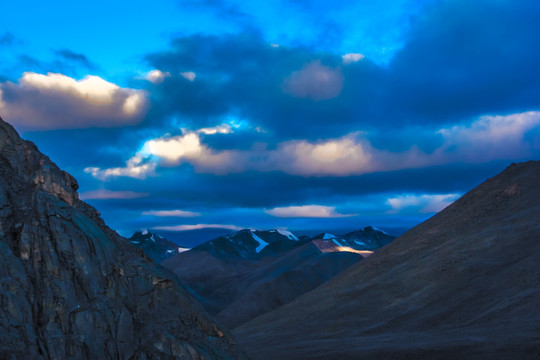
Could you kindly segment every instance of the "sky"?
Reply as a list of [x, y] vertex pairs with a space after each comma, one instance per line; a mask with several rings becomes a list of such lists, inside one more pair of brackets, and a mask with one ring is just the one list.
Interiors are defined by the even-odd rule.
[[0, 13], [5, 14], [0, 25], [0, 116], [60, 166], [78, 179], [80, 197], [97, 208], [109, 226], [125, 236], [146, 228], [182, 243], [192, 241], [194, 231], [232, 231], [244, 228], [262, 229], [283, 228], [302, 235], [325, 231], [341, 233], [372, 225], [397, 235], [423, 221], [511, 163], [540, 158], [540, 2], [533, 0], [403, 0], [359, 1], [286, 0], [264, 1], [214, 0], [94, 1], [90, 3], [61, 0], [47, 3], [30, 0], [22, 2], [0, 2]]

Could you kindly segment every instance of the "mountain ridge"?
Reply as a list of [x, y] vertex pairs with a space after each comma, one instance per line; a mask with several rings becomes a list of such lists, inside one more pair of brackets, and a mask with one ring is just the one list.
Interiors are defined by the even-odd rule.
[[285, 359], [421, 358], [445, 359], [466, 358], [484, 359], [533, 358], [540, 356], [539, 319], [537, 309], [540, 305], [540, 243], [537, 238], [540, 227], [540, 161], [513, 164], [500, 174], [487, 180], [442, 211], [404, 234], [387, 246], [316, 289], [279, 308], [250, 320], [234, 330], [240, 342], [255, 359], [270, 359], [276, 356]]
[[[227, 326], [233, 328], [252, 318], [289, 302], [298, 296], [315, 288], [372, 253], [374, 251], [358, 251], [359, 244], [342, 238], [323, 239], [311, 238], [298, 237], [291, 233], [274, 229], [261, 231], [245, 229], [232, 234], [220, 237], [195, 247], [191, 250], [166, 259], [161, 263], [179, 277], [206, 308]], [[370, 227], [371, 232], [389, 241], [394, 238]], [[264, 248], [257, 250], [261, 244], [265, 244]]]

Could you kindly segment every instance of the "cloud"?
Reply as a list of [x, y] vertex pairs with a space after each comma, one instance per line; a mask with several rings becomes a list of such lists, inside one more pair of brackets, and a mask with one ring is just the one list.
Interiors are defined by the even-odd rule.
[[358, 53], [348, 53], [342, 56], [342, 63], [345, 65], [347, 65], [352, 63], [357, 62], [365, 58], [365, 55]]
[[100, 179], [105, 179], [118, 176], [125, 176], [142, 179], [154, 173], [158, 166], [172, 167], [184, 164], [191, 164], [196, 172], [223, 175], [242, 172], [247, 170], [263, 172], [279, 171], [292, 175], [309, 177], [346, 176], [411, 169], [462, 162], [474, 163], [500, 159], [509, 159], [522, 158], [532, 155], [538, 146], [538, 134], [532, 136], [532, 140], [527, 140], [527, 134], [540, 127], [540, 112], [528, 112], [503, 116], [483, 116], [467, 125], [459, 125], [434, 131], [428, 130], [418, 133], [416, 137], [438, 138], [441, 143], [430, 152], [423, 151], [413, 142], [408, 145], [408, 149], [401, 151], [391, 151], [374, 147], [365, 133], [351, 133], [339, 138], [327, 139], [317, 141], [293, 140], [280, 143], [273, 149], [263, 146], [245, 150], [239, 149], [216, 150], [202, 142], [201, 135], [230, 134], [234, 131], [228, 124], [191, 131], [185, 130], [183, 135], [160, 137], [146, 141], [140, 150], [127, 162], [126, 167], [109, 169], [87, 168], [85, 171]]
[[458, 199], [462, 195], [458, 194], [423, 194], [421, 195], [408, 194], [386, 199], [386, 204], [392, 208], [388, 213], [398, 213], [404, 211], [418, 211], [421, 213], [437, 213]]
[[200, 213], [196, 212], [180, 210], [153, 210], [151, 211], [146, 211], [142, 212], [142, 215], [147, 215], [161, 217], [196, 217], [201, 215]]
[[302, 206], [298, 206], [278, 207], [271, 209], [265, 210], [266, 213], [273, 216], [283, 218], [336, 218], [356, 216], [358, 214], [342, 214], [336, 211], [335, 207], [318, 205], [304, 205]]
[[184, 225], [164, 226], [160, 226], [151, 228], [155, 230], [172, 231], [185, 231], [205, 229], [226, 229], [236, 231], [242, 230], [243, 228], [235, 225], [217, 224], [197, 224], [193, 225]]
[[102, 180], [107, 180], [113, 177], [129, 177], [137, 179], [145, 179], [149, 176], [154, 175], [157, 164], [139, 154], [137, 154], [128, 160], [125, 167], [117, 167], [104, 169], [97, 167], [86, 167], [83, 172], [91, 174], [95, 178]]
[[423, 14], [417, 18], [405, 39], [406, 43], [389, 64], [389, 76], [391, 80], [385, 90], [388, 95], [388, 115], [410, 118], [413, 122], [434, 123], [455, 122], [457, 118], [463, 118], [489, 113], [504, 113], [537, 109], [540, 92], [540, 72], [536, 70], [540, 59], [537, 35], [540, 31], [540, 4], [533, 0], [524, 0], [519, 2], [482, 0], [471, 2], [464, 0], [438, 1], [434, 6], [429, 6]]
[[144, 193], [129, 191], [114, 191], [103, 189], [98, 190], [90, 191], [80, 193], [79, 196], [81, 200], [90, 200], [127, 199], [134, 199], [148, 196], [150, 193]]
[[316, 101], [330, 99], [339, 96], [343, 88], [344, 79], [340, 69], [335, 69], [322, 65], [320, 60], [316, 60], [306, 65], [300, 70], [292, 72], [290, 76], [285, 79], [283, 85], [284, 91], [297, 97], [302, 98], [308, 98]]
[[9, 32], [6, 32], [0, 35], [0, 46], [9, 46], [14, 44], [15, 42], [15, 38], [13, 34]]
[[51, 73], [45, 75], [26, 71], [16, 84], [8, 81], [0, 84], [0, 110], [5, 118], [20, 129], [29, 130], [72, 129], [95, 127], [115, 127], [133, 125], [141, 121], [148, 107], [146, 91], [127, 88], [122, 88], [97, 76], [87, 76], [80, 81], [61, 74]]
[[196, 76], [196, 74], [195, 73], [190, 71], [191, 72], [181, 72], [180, 75], [191, 82], [195, 80]]
[[[173, 39], [168, 50], [146, 56], [149, 66], [171, 73], [171, 77], [159, 87], [152, 90], [152, 112], [148, 119], [159, 126], [173, 118], [182, 119], [183, 126], [194, 128], [210, 126], [229, 116], [240, 116], [254, 126], [266, 130], [269, 135], [281, 141], [299, 138], [319, 139], [322, 133], [326, 136], [337, 136], [358, 130], [358, 124], [351, 123], [350, 118], [367, 119], [361, 116], [364, 111], [369, 112], [375, 106], [374, 95], [365, 90], [380, 84], [378, 77], [379, 70], [369, 61], [363, 61], [355, 66], [341, 67], [342, 56], [329, 53], [316, 53], [309, 49], [283, 46], [274, 49], [256, 32], [244, 32], [240, 34], [216, 36], [194, 35]], [[187, 71], [195, 72], [197, 77], [195, 81], [187, 81], [181, 74]]]
[[157, 69], [156, 69], [149, 71], [144, 78], [154, 84], [159, 84], [163, 82], [165, 78], [169, 77], [172, 75], [168, 72], [163, 72]]
[[64, 60], [82, 65], [88, 69], [92, 70], [96, 69], [96, 65], [91, 62], [84, 54], [76, 53], [68, 49], [62, 49], [54, 51], [56, 55]]
[[299, 140], [291, 141], [280, 144], [276, 150], [269, 153], [266, 166], [270, 169], [283, 171], [291, 174], [307, 176], [342, 176], [352, 174], [358, 174], [372, 171], [372, 150], [369, 144], [357, 139], [357, 134], [351, 134], [344, 137], [336, 139], [332, 139], [316, 142], [310, 142], [303, 140]]
[[540, 126], [540, 112], [535, 111], [521, 113], [495, 116], [487, 115], [481, 117], [469, 125], [458, 125], [442, 129], [436, 132], [444, 137], [445, 143], [440, 149], [456, 160], [476, 162], [503, 158], [508, 159], [532, 156], [534, 149], [526, 139], [527, 133], [537, 130]]
[[215, 134], [229, 134], [233, 132], [232, 127], [228, 124], [222, 124], [217, 126], [199, 129], [196, 132], [200, 134], [212, 135]]
[[245, 155], [237, 151], [216, 151], [201, 143], [201, 135], [228, 134], [233, 131], [227, 123], [213, 127], [200, 129], [193, 131], [184, 129], [184, 134], [176, 136], [166, 136], [148, 140], [143, 144], [142, 149], [128, 160], [125, 167], [104, 168], [96, 167], [86, 167], [84, 171], [101, 180], [106, 180], [116, 177], [129, 177], [137, 179], [145, 179], [149, 176], [155, 175], [157, 166], [173, 167], [186, 163], [192, 164], [198, 172], [207, 172], [221, 175], [244, 170], [245, 161], [240, 158]]

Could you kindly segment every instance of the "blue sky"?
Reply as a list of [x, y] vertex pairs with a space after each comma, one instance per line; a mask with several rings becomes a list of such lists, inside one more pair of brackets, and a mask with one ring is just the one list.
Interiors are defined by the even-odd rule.
[[0, 116], [79, 180], [81, 197], [99, 209], [108, 224], [125, 236], [147, 227], [180, 241], [193, 229], [286, 228], [303, 234], [323, 230], [342, 232], [373, 224], [396, 234], [420, 222], [511, 163], [540, 157], [540, 5], [535, 1], [439, 0], [332, 1], [306, 0], [255, 1], [211, 0], [159, 0], [122, 2], [3, 2], [0, 6], [4, 19], [0, 27]]

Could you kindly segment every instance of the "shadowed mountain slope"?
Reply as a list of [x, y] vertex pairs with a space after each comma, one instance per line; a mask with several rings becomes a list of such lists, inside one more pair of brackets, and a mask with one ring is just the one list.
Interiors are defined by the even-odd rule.
[[95, 209], [78, 199], [76, 180], [53, 163], [30, 142], [22, 140], [11, 126], [0, 119], [0, 358], [5, 359], [240, 359], [247, 357], [225, 330], [219, 328], [187, 292], [171, 273], [152, 262], [128, 242], [106, 226]]
[[420, 359], [527, 359], [540, 357], [540, 234], [540, 161], [512, 165], [500, 174], [488, 180], [433, 217], [414, 228], [376, 253], [320, 287], [275, 310], [253, 319], [235, 330], [238, 339], [255, 359]]
[[216, 314], [218, 319], [232, 329], [255, 317], [290, 302], [299, 296], [313, 289], [332, 278], [373, 252], [358, 250], [367, 248], [372, 249], [377, 247], [374, 242], [379, 240], [390, 241], [394, 238], [370, 227], [355, 232], [349, 240], [329, 234], [321, 234], [321, 239], [298, 239], [294, 234], [281, 230], [256, 231], [252, 230], [245, 230], [215, 239], [185, 252], [166, 259], [162, 264], [175, 272], [212, 314]]

